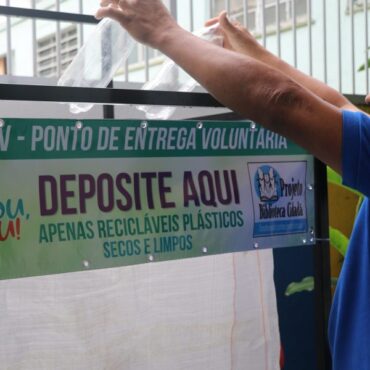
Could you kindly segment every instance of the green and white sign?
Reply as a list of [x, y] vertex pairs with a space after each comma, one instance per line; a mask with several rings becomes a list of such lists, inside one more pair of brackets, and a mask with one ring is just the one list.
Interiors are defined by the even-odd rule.
[[313, 158], [300, 148], [282, 137], [248, 122], [137, 121], [93, 120], [79, 122], [68, 120], [34, 120], [4, 119], [0, 130], [0, 278], [4, 279], [128, 265], [264, 248], [286, 247], [313, 243], [314, 210], [313, 173]]

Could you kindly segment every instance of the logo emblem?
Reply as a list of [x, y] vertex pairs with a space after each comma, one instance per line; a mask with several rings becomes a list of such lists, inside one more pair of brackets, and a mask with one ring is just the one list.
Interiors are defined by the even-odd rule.
[[256, 192], [261, 202], [272, 203], [277, 202], [281, 194], [280, 189], [280, 175], [273, 167], [265, 165], [258, 168], [255, 175], [254, 182]]

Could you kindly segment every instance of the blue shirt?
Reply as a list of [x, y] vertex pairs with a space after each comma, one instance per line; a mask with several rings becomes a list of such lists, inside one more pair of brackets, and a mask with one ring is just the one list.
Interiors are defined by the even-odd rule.
[[334, 370], [370, 370], [370, 364], [370, 238], [369, 234], [370, 220], [370, 208], [369, 204], [370, 188], [370, 118], [363, 113], [343, 111], [342, 169], [343, 175], [343, 183], [363, 193], [366, 197], [358, 216], [353, 230], [349, 247], [343, 266], [334, 298], [329, 325], [329, 338], [332, 354]]

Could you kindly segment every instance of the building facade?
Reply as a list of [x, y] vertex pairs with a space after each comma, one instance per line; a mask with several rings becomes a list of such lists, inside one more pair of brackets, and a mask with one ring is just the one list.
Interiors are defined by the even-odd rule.
[[[202, 27], [205, 20], [217, 14], [223, 9], [227, 9], [232, 18], [247, 26], [262, 44], [291, 64], [347, 94], [365, 94], [369, 88], [369, 75], [367, 67], [369, 30], [368, 23], [369, 3], [365, 0], [205, 0], [200, 1], [188, 0], [166, 0], [166, 4], [184, 28], [192, 30]], [[94, 26], [69, 23], [0, 16], [0, 75], [4, 75], [49, 78], [55, 79], [62, 74], [93, 30]], [[117, 81], [143, 83], [154, 76], [165, 59], [159, 52], [136, 44], [125, 66], [120, 69], [116, 77]], [[94, 14], [99, 4], [88, 0], [1, 0], [0, 5], [32, 8], [75, 13]]]

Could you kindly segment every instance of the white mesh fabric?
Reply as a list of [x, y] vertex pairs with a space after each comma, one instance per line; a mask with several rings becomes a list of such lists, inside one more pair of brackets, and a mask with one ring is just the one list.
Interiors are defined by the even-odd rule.
[[18, 369], [57, 370], [61, 369], [188, 370], [223, 370], [227, 369], [278, 370], [280, 343], [273, 273], [273, 259], [271, 249], [266, 251], [230, 254], [104, 270], [6, 281], [0, 282], [0, 369]]

